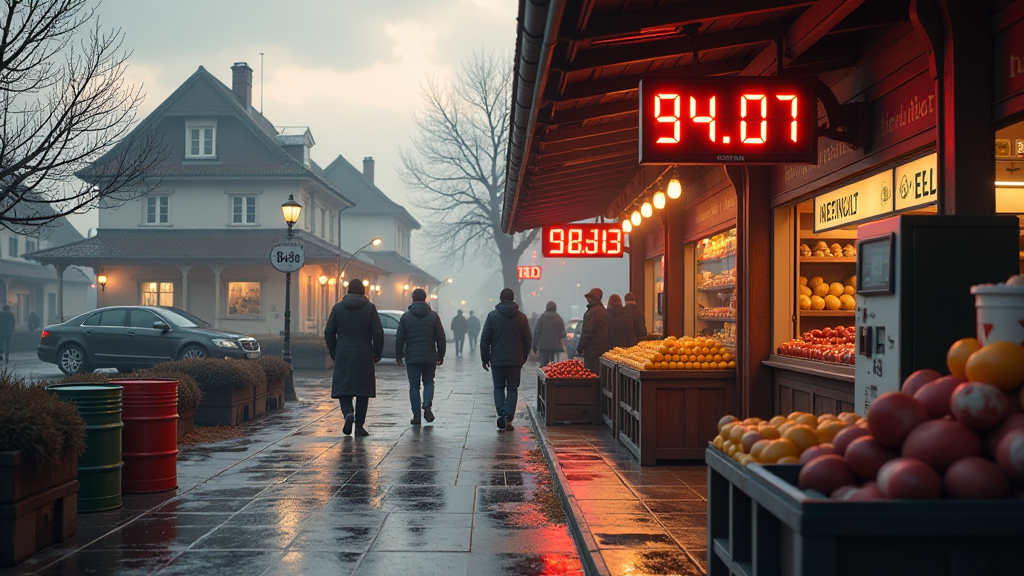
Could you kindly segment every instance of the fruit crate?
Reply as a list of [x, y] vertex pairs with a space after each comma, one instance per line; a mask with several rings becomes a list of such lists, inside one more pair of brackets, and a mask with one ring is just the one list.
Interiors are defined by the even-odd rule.
[[562, 379], [547, 378], [542, 369], [538, 368], [537, 408], [546, 425], [550, 426], [555, 424], [576, 423], [601, 425], [601, 400], [603, 396], [600, 389], [600, 378]]
[[617, 385], [619, 364], [610, 359], [600, 358], [599, 373], [601, 388], [601, 422], [611, 430], [613, 437], [617, 437], [618, 433], [616, 414], [616, 409], [618, 405], [618, 387]]
[[734, 412], [733, 402], [736, 397], [736, 370], [701, 371], [689, 370], [659, 370], [643, 371], [620, 365], [618, 371], [618, 399], [616, 415], [619, 441], [637, 458], [642, 466], [653, 466], [658, 460], [703, 459], [708, 438], [716, 436], [718, 415]]
[[832, 576], [871, 575], [983, 576], [1024, 575], [1024, 500], [899, 500], [864, 502], [844, 502], [813, 498], [795, 487], [801, 465], [751, 465], [744, 468], [713, 447], [707, 447], [705, 459], [708, 467], [708, 576], [755, 575]]

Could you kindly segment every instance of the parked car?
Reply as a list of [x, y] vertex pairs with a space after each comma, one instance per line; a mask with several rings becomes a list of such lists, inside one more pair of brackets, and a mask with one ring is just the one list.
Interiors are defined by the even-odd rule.
[[377, 310], [384, 330], [384, 346], [382, 354], [382, 358], [395, 358], [396, 354], [396, 340], [397, 330], [401, 316], [404, 314], [404, 311], [394, 310]]
[[121, 371], [150, 366], [166, 360], [208, 357], [259, 358], [260, 352], [259, 343], [250, 336], [217, 330], [208, 323], [182, 310], [168, 307], [142, 306], [118, 306], [102, 308], [77, 316], [63, 323], [48, 326], [43, 329], [37, 355], [41, 361], [57, 365], [65, 374], [90, 372], [97, 368], [115, 368]]
[[576, 357], [576, 346], [580, 337], [580, 332], [582, 328], [583, 320], [579, 318], [573, 318], [566, 322], [566, 348], [568, 360]]

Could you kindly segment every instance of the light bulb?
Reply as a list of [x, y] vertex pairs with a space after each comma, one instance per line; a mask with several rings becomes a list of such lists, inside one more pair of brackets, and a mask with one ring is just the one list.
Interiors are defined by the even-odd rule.
[[669, 182], [667, 186], [667, 193], [668, 197], [672, 199], [676, 199], [680, 198], [682, 194], [682, 190], [680, 182], [677, 178], [673, 177]]
[[625, 219], [621, 221], [621, 226], [624, 233], [629, 233], [632, 231], [633, 227], [631, 222], [629, 219]]
[[666, 204], [666, 198], [665, 193], [659, 190], [653, 197], [653, 206], [660, 210], [664, 208]]
[[640, 212], [634, 210], [631, 215], [630, 219], [634, 226], [639, 226], [642, 221], [642, 217]]
[[650, 202], [645, 201], [642, 205], [640, 210], [641, 214], [644, 218], [650, 218], [653, 214], [653, 208]]

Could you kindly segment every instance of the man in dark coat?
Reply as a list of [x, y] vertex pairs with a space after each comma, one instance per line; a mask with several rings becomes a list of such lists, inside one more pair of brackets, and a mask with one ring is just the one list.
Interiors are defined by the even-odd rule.
[[558, 354], [565, 349], [566, 333], [564, 319], [557, 313], [555, 301], [548, 301], [545, 312], [539, 316], [533, 327], [533, 344], [535, 353], [539, 353], [541, 367], [557, 360]]
[[[422, 289], [416, 288], [412, 294], [413, 302], [400, 319], [396, 337], [396, 363], [401, 366], [405, 357], [410, 386], [409, 393], [413, 417], [410, 422], [414, 427], [421, 424], [420, 410], [422, 405], [423, 417], [428, 422], [433, 422], [435, 418], [432, 411], [432, 402], [434, 394], [434, 383], [436, 368], [442, 365], [446, 348], [446, 339], [441, 320], [426, 302], [426, 292]], [[420, 389], [421, 379], [423, 391], [421, 404]]]
[[625, 305], [624, 307], [626, 314], [632, 321], [634, 333], [638, 341], [647, 336], [648, 333], [643, 313], [638, 308], [636, 302], [636, 296], [631, 292], [627, 292], [624, 297]]
[[608, 319], [606, 310], [601, 301], [603, 297], [603, 291], [599, 288], [594, 288], [585, 295], [587, 303], [587, 311], [584, 315], [580, 339], [577, 345], [577, 355], [584, 357], [584, 366], [597, 374], [599, 367], [599, 359], [602, 354], [610, 349], [608, 345]]
[[9, 362], [9, 356], [15, 328], [17, 321], [15, 316], [10, 310], [10, 305], [4, 304], [0, 313], [0, 356], [2, 356], [4, 362]]
[[527, 360], [531, 347], [531, 336], [527, 318], [513, 300], [515, 295], [511, 289], [505, 287], [499, 295], [500, 302], [488, 315], [484, 323], [480, 343], [481, 358], [484, 370], [491, 370], [492, 376], [495, 407], [498, 415], [496, 428], [500, 431], [510, 431], [515, 430], [511, 423], [514, 418], [516, 407], [522, 367]]
[[465, 337], [468, 329], [467, 321], [465, 316], [463, 316], [463, 311], [460, 309], [452, 320], [450, 326], [454, 336], [455, 349], [457, 357], [461, 356], [463, 350]]
[[470, 310], [467, 322], [468, 334], [471, 352], [475, 352], [481, 328], [481, 324], [479, 318], [474, 315], [474, 311]]
[[608, 343], [609, 349], [617, 347], [628, 348], [637, 344], [638, 340], [635, 334], [632, 319], [627, 315], [621, 299], [617, 294], [612, 294], [608, 300], [608, 305], [606, 309], [608, 318]]
[[[355, 436], [369, 436], [364, 427], [369, 398], [375, 397], [375, 363], [380, 362], [384, 341], [383, 327], [375, 305], [364, 298], [365, 289], [360, 279], [354, 278], [350, 281], [348, 292], [341, 302], [335, 304], [327, 321], [324, 333], [327, 348], [334, 362], [331, 397], [338, 399], [345, 419], [343, 431], [346, 435], [352, 433], [353, 420], [356, 426]], [[353, 414], [353, 399], [355, 399], [355, 408]]]

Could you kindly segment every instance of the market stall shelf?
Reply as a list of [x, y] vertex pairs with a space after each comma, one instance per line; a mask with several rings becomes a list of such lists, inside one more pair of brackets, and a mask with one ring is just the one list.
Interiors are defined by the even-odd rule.
[[601, 424], [601, 402], [603, 395], [600, 389], [600, 378], [548, 378], [542, 369], [538, 368], [537, 408], [547, 426], [566, 423]]
[[612, 431], [613, 437], [617, 437], [618, 433], [616, 414], [616, 409], [618, 405], [618, 387], [617, 385], [619, 365], [613, 360], [602, 357], [600, 360], [599, 371], [601, 390], [601, 417], [602, 423]]
[[774, 369], [775, 404], [777, 412], [786, 414], [797, 411], [810, 413], [819, 416], [823, 414], [838, 414], [844, 412], [855, 412], [853, 386], [855, 370], [853, 366], [793, 358], [771, 354], [764, 364]]
[[928, 574], [937, 576], [963, 574], [981, 576], [1020, 573], [1020, 552], [1024, 547], [1024, 500], [919, 500], [833, 501], [822, 495], [815, 498], [795, 487], [801, 465], [758, 465], [742, 466], [711, 446], [705, 451], [708, 470], [708, 576], [735, 574], [847, 575], [872, 574]]
[[736, 389], [736, 370], [637, 370], [620, 364], [618, 375], [618, 408], [616, 414], [619, 440], [639, 461], [642, 466], [653, 466], [660, 460], [702, 459], [707, 440], [716, 436], [717, 416], [732, 410]]

